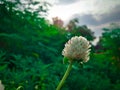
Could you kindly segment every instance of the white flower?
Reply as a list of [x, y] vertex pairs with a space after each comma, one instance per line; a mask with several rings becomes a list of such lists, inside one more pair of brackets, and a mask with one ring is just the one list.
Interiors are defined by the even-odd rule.
[[4, 90], [4, 85], [2, 83], [0, 79], [0, 90]]
[[87, 39], [81, 36], [77, 37], [79, 36], [74, 36], [76, 37], [72, 37], [65, 45], [65, 48], [63, 49], [62, 54], [63, 56], [68, 58], [70, 60], [78, 60], [82, 59], [83, 61], [81, 62], [87, 62], [89, 59], [90, 49], [89, 49], [91, 46], [89, 42], [88, 40], [87, 42]]

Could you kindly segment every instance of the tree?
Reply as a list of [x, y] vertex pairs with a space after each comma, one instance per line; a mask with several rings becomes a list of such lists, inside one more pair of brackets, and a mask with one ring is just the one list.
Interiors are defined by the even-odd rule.
[[107, 50], [108, 55], [111, 56], [112, 56], [112, 57], [118, 66], [120, 66], [120, 52], [119, 54], [120, 50], [120, 41], [119, 43], [120, 39], [120, 26], [117, 24], [111, 24], [110, 27], [102, 29], [104, 30], [104, 34], [103, 32], [102, 37], [101, 43], [102, 41], [102, 45], [104, 48], [106, 52]]
[[[17, 1], [13, 2], [13, 0], [9, 1], [3, 0], [4, 1], [0, 1], [0, 79], [4, 85], [5, 86], [5, 90], [14, 90], [18, 89], [33, 90], [37, 88], [37, 89], [44, 90], [48, 88], [51, 88], [51, 90], [54, 90], [55, 86], [55, 84], [54, 86], [56, 76], [52, 76], [54, 71], [50, 73], [50, 67], [53, 63], [54, 62], [58, 62], [62, 59], [61, 52], [64, 45], [64, 42], [66, 42], [66, 34], [65, 30], [62, 30], [62, 29], [50, 24], [44, 17], [41, 13], [45, 13], [42, 9], [38, 14], [36, 10], [29, 9], [28, 7], [24, 7], [24, 3], [18, 2]], [[22, 9], [18, 6], [21, 5]], [[45, 8], [45, 5], [41, 6]], [[49, 81], [50, 82], [52, 83], [50, 85]], [[34, 0], [29, 0], [32, 1]]]
[[[54, 56], [60, 54], [61, 54], [61, 48], [63, 47], [63, 43], [67, 40], [66, 39], [65, 31], [59, 32], [62, 30], [57, 30], [61, 28], [55, 27], [55, 26], [50, 24], [43, 16], [38, 13], [37, 14], [35, 9], [35, 11], [30, 11], [28, 7], [24, 7], [24, 11], [22, 11], [18, 8], [16, 7], [14, 7], [20, 4], [16, 2], [8, 2], [4, 1], [5, 2], [1, 2], [0, 9], [1, 12], [0, 17], [0, 47], [1, 49], [11, 53], [13, 53], [25, 55], [31, 55], [39, 58], [40, 57], [44, 60], [45, 58], [46, 62], [49, 62], [54, 58], [49, 56]], [[41, 11], [39, 12], [44, 12], [41, 8]], [[59, 47], [57, 46], [59, 43]], [[19, 3], [22, 4], [24, 5], [23, 3]], [[52, 52], [49, 54], [47, 53]], [[30, 4], [32, 3], [30, 2], [29, 2]], [[11, 3], [12, 3], [12, 7], [11, 4]], [[53, 38], [56, 37], [58, 38]], [[57, 45], [56, 43], [57, 40]]]
[[71, 37], [76, 35], [79, 36], [80, 35], [86, 37], [88, 40], [93, 41], [91, 40], [95, 39], [94, 32], [93, 32], [85, 25], [81, 26], [79, 25], [79, 21], [76, 19], [74, 19], [70, 21], [67, 26], [67, 30], [71, 36]]

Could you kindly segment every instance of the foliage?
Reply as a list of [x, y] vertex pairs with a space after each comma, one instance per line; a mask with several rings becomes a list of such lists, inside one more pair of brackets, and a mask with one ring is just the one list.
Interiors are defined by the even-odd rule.
[[[66, 31], [49, 23], [45, 18], [42, 13], [47, 14], [47, 6], [40, 2], [38, 3], [30, 0], [25, 4], [20, 0], [13, 1], [7, 0], [1, 0], [0, 3], [0, 79], [4, 85], [6, 90], [17, 90], [15, 89], [22, 90], [55, 90], [55, 89], [63, 75], [67, 67], [68, 66], [62, 63], [62, 57], [61, 52], [64, 46], [64, 43], [70, 38], [75, 35], [81, 35], [86, 37], [87, 39], [92, 41], [94, 38], [94, 36], [90, 29], [86, 26], [79, 26], [81, 27], [75, 25], [71, 31]], [[65, 90], [120, 90], [120, 71], [119, 73], [120, 68], [118, 68], [119, 64], [113, 62], [118, 60], [120, 55], [119, 50], [120, 42], [119, 44], [120, 38], [120, 27], [114, 26], [115, 27], [106, 28], [101, 38], [100, 43], [102, 47], [99, 53], [91, 52], [91, 58], [89, 62], [82, 66], [78, 65], [74, 65], [71, 73], [62, 89]], [[39, 9], [32, 10], [31, 5], [37, 5], [40, 4]], [[43, 7], [46, 7], [45, 11]], [[22, 8], [21, 10], [20, 5]]]
[[80, 36], [80, 35], [85, 37], [89, 40], [91, 41], [95, 39], [94, 32], [93, 32], [85, 25], [80, 26], [78, 23], [80, 22], [76, 19], [72, 19], [74, 20], [71, 20], [67, 26], [69, 33], [68, 33], [71, 37], [74, 36]]
[[102, 44], [103, 48], [104, 46], [105, 52], [106, 50], [108, 54], [111, 58], [112, 56], [112, 58], [120, 69], [119, 65], [120, 67], [120, 52], [119, 54], [120, 50], [120, 41], [119, 43], [120, 39], [120, 26], [116, 24], [111, 24], [109, 28], [104, 28], [105, 33], [104, 31], [103, 36], [101, 40]]
[[[61, 48], [62, 46], [63, 48], [63, 44], [66, 40], [65, 30], [64, 32], [62, 29], [62, 32], [57, 28], [54, 26], [48, 23], [48, 21], [41, 17], [39, 17], [35, 15], [28, 11], [22, 12], [17, 10], [17, 11], [13, 9], [12, 11], [7, 9], [5, 6], [1, 6], [2, 10], [6, 12], [1, 12], [2, 15], [0, 23], [0, 45], [1, 49], [9, 52], [13, 52], [18, 54], [27, 55], [31, 55], [37, 57], [35, 58], [39, 58], [40, 57], [45, 59], [46, 61], [46, 63], [52, 60], [53, 60], [53, 58], [52, 56], [58, 55], [59, 52], [60, 54]], [[58, 40], [57, 44], [60, 44], [59, 47], [57, 47], [55, 42], [51, 42], [51, 41], [55, 41]], [[7, 17], [6, 13], [10, 14]], [[50, 59], [49, 55], [50, 56], [52, 57]], [[58, 38], [53, 38], [56, 37]], [[7, 28], [6, 26], [7, 24]], [[53, 48], [54, 47], [56, 48]]]
[[[104, 28], [105, 33], [104, 31], [103, 35], [103, 39], [102, 37], [103, 41], [103, 42], [104, 44], [103, 44], [104, 48], [109, 49], [111, 48], [112, 53], [113, 55], [113, 53], [118, 56], [120, 56], [120, 55], [116, 53], [120, 51], [119, 50], [120, 42], [118, 42], [120, 39], [120, 27], [115, 27], [113, 23], [113, 26], [110, 28]], [[106, 43], [104, 43], [104, 42], [108, 42]], [[112, 46], [113, 47], [111, 47], [111, 46]]]
[[[24, 57], [20, 55], [16, 55], [12, 54], [8, 56], [8, 54], [4, 52], [1, 52], [0, 55], [0, 61], [1, 59], [0, 67], [1, 65], [0, 70], [0, 74], [2, 78], [0, 79], [4, 82], [2, 82], [4, 85], [6, 90], [15, 90], [20, 87], [21, 88], [23, 88], [23, 90], [38, 90], [40, 89], [45, 90], [47, 88], [55, 89], [55, 86], [51, 85], [55, 82], [52, 82], [50, 85], [49, 82], [51, 82], [53, 78], [54, 80], [54, 78], [49, 75], [51, 73], [47, 70], [53, 65], [51, 64], [46, 64], [46, 65], [42, 63], [39, 59], [37, 60], [31, 57]], [[51, 79], [50, 79], [46, 77], [51, 77]]]

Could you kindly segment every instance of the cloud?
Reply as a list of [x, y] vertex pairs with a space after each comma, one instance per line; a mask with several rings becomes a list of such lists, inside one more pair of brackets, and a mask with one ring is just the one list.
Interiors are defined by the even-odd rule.
[[64, 5], [68, 4], [72, 4], [80, 0], [57, 0], [59, 1], [54, 4]]
[[98, 25], [98, 21], [96, 20], [92, 14], [85, 14], [81, 15], [77, 14], [75, 15], [73, 15], [72, 18], [78, 18], [79, 20], [79, 24], [86, 25]]
[[119, 4], [118, 6], [117, 6], [111, 10], [110, 9], [111, 12], [103, 14], [100, 16], [101, 20], [100, 18], [100, 23], [105, 24], [103, 23], [114, 22], [120, 22], [120, 8], [119, 10], [120, 6]]
[[107, 12], [103, 14], [98, 14], [100, 13], [96, 14], [90, 14], [92, 13], [85, 14], [79, 15], [81, 14], [76, 14], [71, 17], [74, 18], [78, 18], [80, 23], [80, 24], [91, 25], [93, 26], [100, 25], [108, 23], [120, 22], [120, 8], [119, 10], [120, 6], [120, 5], [117, 5], [117, 6], [110, 10], [110, 12]]
[[80, 23], [78, 24], [82, 25], [86, 25], [90, 28], [91, 28], [92, 31], [95, 31], [95, 34], [98, 36], [100, 36], [102, 32], [102, 30], [101, 29], [105, 27], [111, 23], [113, 23], [120, 22], [120, 0], [92, 0], [93, 1], [89, 0], [55, 0], [57, 1], [53, 0], [55, 1], [54, 6], [51, 10], [49, 16], [49, 17], [53, 17], [58, 16], [60, 18], [67, 24], [69, 21], [70, 20], [74, 18], [78, 18]]
[[106, 12], [101, 14], [102, 13], [98, 14], [100, 13], [94, 14], [95, 13], [80, 14], [76, 14], [71, 17], [72, 18], [78, 18], [79, 20], [79, 24], [82, 25], [87, 25], [91, 30], [95, 32], [95, 36], [99, 37], [99, 35], [100, 37], [102, 32], [103, 32], [102, 28], [107, 27], [112, 23], [116, 23], [120, 24], [120, 8], [119, 10], [120, 6], [120, 5], [116, 5], [114, 8], [110, 8], [112, 9], [108, 11], [110, 12]]

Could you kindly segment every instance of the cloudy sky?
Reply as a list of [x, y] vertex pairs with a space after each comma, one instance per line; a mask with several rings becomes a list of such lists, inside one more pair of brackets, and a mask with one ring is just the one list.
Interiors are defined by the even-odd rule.
[[80, 25], [87, 25], [89, 29], [90, 28], [93, 32], [94, 31], [96, 36], [99, 37], [101, 35], [102, 31], [101, 29], [108, 26], [110, 23], [114, 23], [115, 22], [120, 23], [120, 0], [45, 0], [49, 2], [53, 5], [50, 9], [48, 17], [51, 21], [53, 16], [54, 17], [58, 16], [60, 18], [66, 23], [73, 18], [78, 18], [79, 20]]

